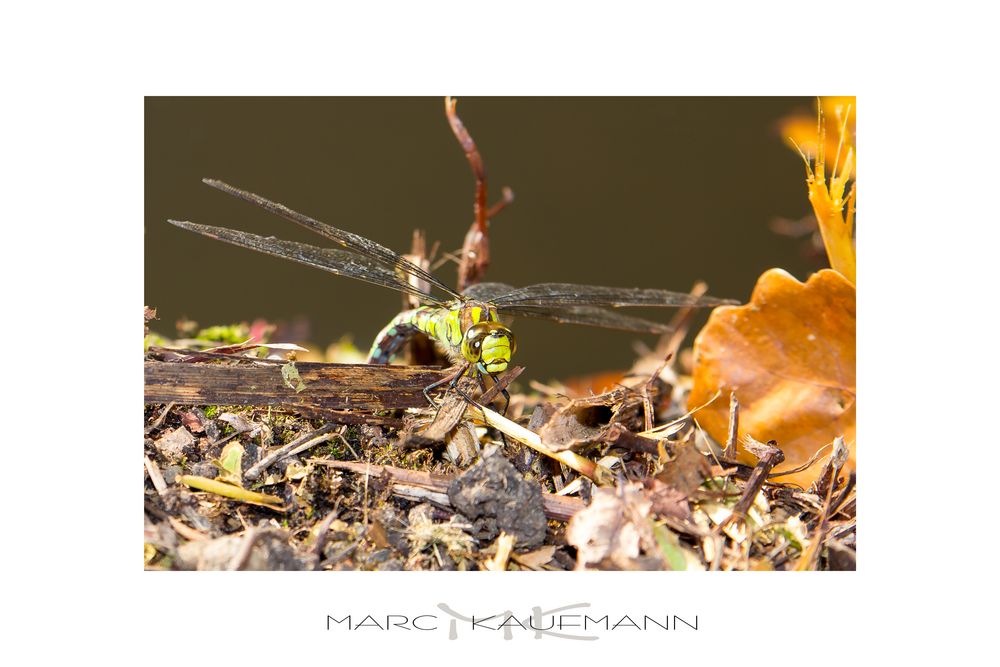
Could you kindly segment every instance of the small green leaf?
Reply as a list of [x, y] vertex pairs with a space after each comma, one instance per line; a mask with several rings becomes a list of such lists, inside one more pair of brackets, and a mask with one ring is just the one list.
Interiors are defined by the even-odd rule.
[[219, 475], [219, 479], [238, 485], [242, 484], [242, 457], [244, 452], [244, 448], [237, 440], [233, 440], [223, 448], [220, 458], [216, 463], [222, 474]]
[[281, 372], [283, 380], [286, 386], [298, 393], [304, 390], [306, 386], [302, 380], [293, 361], [281, 366]]
[[680, 571], [687, 569], [687, 559], [676, 535], [666, 527], [654, 523], [653, 526], [654, 535], [658, 545], [671, 570]]

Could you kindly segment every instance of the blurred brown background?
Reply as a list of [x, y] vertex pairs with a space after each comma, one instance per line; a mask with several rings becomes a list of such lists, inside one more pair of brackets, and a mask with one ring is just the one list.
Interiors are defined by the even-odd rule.
[[[265, 318], [271, 321], [308, 320], [310, 343], [319, 351], [346, 333], [366, 352], [373, 336], [400, 309], [400, 296], [394, 292], [197, 236], [166, 224], [167, 217], [229, 227], [323, 245], [327, 242], [290, 223], [201, 184], [201, 177], [218, 178], [345, 229], [360, 233], [402, 252], [409, 252], [413, 228], [421, 228], [445, 250], [458, 250], [471, 221], [474, 183], [470, 168], [448, 126], [442, 98], [147, 98], [145, 104], [145, 298], [160, 314], [152, 329], [173, 337], [175, 320], [187, 316], [204, 326]], [[519, 284], [556, 281], [687, 290], [698, 278], [708, 282], [713, 295], [747, 300], [758, 275], [768, 267], [781, 266], [802, 280], [817, 265], [803, 253], [803, 241], [775, 234], [768, 225], [775, 218], [799, 219], [808, 213], [802, 161], [781, 140], [776, 123], [791, 112], [810, 112], [816, 102], [810, 98], [459, 98], [458, 113], [478, 144], [489, 174], [491, 204], [507, 184], [517, 200], [494, 220], [491, 237], [493, 262], [486, 279]], [[656, 337], [521, 319], [513, 327], [519, 339], [515, 363], [527, 366], [526, 378], [549, 379], [629, 366], [634, 357], [632, 342]], [[453, 263], [437, 271], [447, 284], [455, 283]], [[635, 313], [668, 320], [672, 310]]]

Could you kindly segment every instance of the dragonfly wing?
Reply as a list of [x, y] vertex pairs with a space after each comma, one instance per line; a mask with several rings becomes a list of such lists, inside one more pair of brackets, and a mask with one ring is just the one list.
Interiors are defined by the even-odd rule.
[[511, 307], [535, 306], [533, 307], [593, 306], [624, 307], [635, 306], [664, 307], [707, 307], [739, 303], [734, 300], [688, 294], [657, 289], [624, 288], [563, 283], [543, 283], [520, 288], [492, 299], [492, 303], [499, 308], [507, 310]]
[[497, 307], [501, 314], [511, 317], [523, 316], [551, 320], [562, 323], [575, 324], [637, 332], [662, 333], [672, 331], [672, 327], [666, 324], [624, 314], [596, 306], [582, 305], [533, 305], [517, 304], [505, 306], [496, 305], [504, 302], [506, 296], [518, 292], [518, 288], [504, 283], [481, 283], [469, 287], [462, 293], [467, 297], [481, 301], [488, 301]]
[[202, 225], [184, 221], [168, 220], [175, 226], [235, 245], [296, 262], [333, 273], [414, 295], [429, 302], [440, 305], [444, 302], [419, 290], [408, 282], [405, 277], [369, 257], [346, 250], [319, 247], [270, 237], [266, 237], [227, 228]]
[[567, 306], [563, 307], [545, 306], [507, 306], [509, 307], [497, 307], [501, 314], [509, 316], [522, 316], [552, 320], [562, 323], [576, 324], [643, 333], [665, 333], [674, 330], [669, 325], [636, 317], [594, 306]]
[[459, 294], [424, 269], [412, 263], [396, 252], [376, 242], [356, 234], [337, 228], [295, 211], [284, 205], [214, 179], [203, 179], [204, 183], [221, 191], [260, 207], [336, 242], [351, 252], [364, 256], [392, 268], [417, 277], [445, 292], [454, 298], [460, 298]]
[[479, 301], [495, 302], [496, 299], [501, 298], [505, 295], [517, 291], [518, 288], [504, 283], [489, 282], [487, 283], [477, 283], [466, 288], [463, 292], [464, 297]]

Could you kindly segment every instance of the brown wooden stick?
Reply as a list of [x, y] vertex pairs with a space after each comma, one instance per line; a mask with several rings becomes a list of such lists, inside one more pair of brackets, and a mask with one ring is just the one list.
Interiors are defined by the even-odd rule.
[[784, 461], [784, 455], [773, 440], [765, 444], [747, 438], [743, 446], [758, 458], [758, 463], [753, 469], [747, 482], [742, 495], [735, 505], [731, 515], [723, 522], [722, 527], [737, 521], [743, 521], [772, 469]]
[[840, 508], [841, 504], [843, 503], [854, 488], [856, 484], [856, 473], [852, 470], [844, 487], [836, 498], [831, 502], [830, 509], [830, 516], [835, 515]]
[[602, 436], [602, 440], [612, 446], [634, 451], [641, 452], [655, 456], [659, 455], [659, 444], [657, 440], [649, 438], [633, 433], [619, 423], [615, 423], [610, 426]]
[[427, 405], [422, 389], [446, 376], [447, 370], [426, 367], [349, 364], [297, 363], [296, 368], [306, 388], [300, 392], [286, 385], [282, 377], [280, 361], [248, 364], [192, 363], [178, 363], [147, 361], [144, 366], [146, 403], [165, 403], [173, 401], [187, 405], [222, 405], [275, 406], [292, 409], [301, 408], [308, 411], [329, 410], [362, 410], [367, 411], [421, 407]]
[[730, 399], [729, 428], [727, 442], [721, 458], [725, 460], [735, 460], [737, 453], [737, 443], [739, 424], [739, 403], [737, 398], [735, 392], [730, 392]]
[[[414, 443], [442, 442], [451, 431], [458, 425], [465, 413], [468, 406], [465, 397], [458, 392], [450, 392], [446, 397], [438, 409], [434, 419], [428, 427], [421, 433], [415, 434]], [[475, 379], [467, 376], [458, 380], [457, 389], [468, 395], [475, 387]], [[462, 367], [458, 372], [465, 372], [466, 367]]]
[[322, 559], [323, 551], [327, 538], [328, 533], [333, 522], [338, 518], [340, 510], [340, 498], [338, 498], [332, 511], [328, 513], [321, 523], [316, 535], [316, 540], [310, 552], [316, 557], [316, 566], [318, 570], [319, 563]]
[[479, 398], [480, 403], [487, 405], [493, 400], [515, 380], [521, 375], [525, 369], [523, 366], [518, 366], [511, 369], [499, 377], [497, 381], [490, 388], [483, 392]]
[[148, 426], [145, 430], [145, 433], [148, 434], [159, 428], [167, 415], [176, 404], [172, 401], [165, 406], [153, 423]]
[[848, 459], [849, 451], [842, 436], [837, 436], [832, 443], [833, 451], [810, 488], [810, 492], [822, 497], [827, 496], [827, 491], [831, 488], [835, 491], [838, 484], [838, 475]]
[[[243, 476], [247, 480], [256, 481], [268, 467], [282, 458], [289, 455], [292, 450], [305, 443], [317, 439], [326, 437], [323, 442], [333, 437], [330, 433], [339, 426], [334, 423], [329, 423], [321, 427], [297, 438], [269, 454], [248, 469]], [[317, 440], [316, 444], [320, 444], [321, 440]]]

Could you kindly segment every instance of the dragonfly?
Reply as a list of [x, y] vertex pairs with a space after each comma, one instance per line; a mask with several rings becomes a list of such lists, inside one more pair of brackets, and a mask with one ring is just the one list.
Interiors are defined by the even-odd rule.
[[[558, 322], [646, 333], [664, 333], [672, 330], [669, 325], [619, 312], [621, 307], [709, 307], [738, 303], [732, 300], [656, 289], [614, 287], [564, 283], [541, 283], [518, 288], [504, 283], [485, 282], [472, 285], [459, 293], [427, 271], [398, 253], [366, 237], [329, 225], [258, 195], [215, 179], [202, 179], [208, 185], [300, 225], [335, 243], [340, 247], [321, 247], [232, 229], [176, 220], [167, 221], [177, 227], [228, 243], [415, 296], [420, 306], [400, 312], [376, 336], [369, 352], [368, 363], [387, 365], [413, 335], [428, 335], [459, 369], [452, 375], [427, 387], [423, 392], [433, 406], [430, 390], [450, 381], [453, 389], [460, 378], [472, 374], [485, 389], [484, 375], [495, 381], [510, 365], [517, 348], [515, 335], [503, 320], [522, 316], [547, 319]], [[509, 406], [510, 395], [504, 388], [502, 392]]]

